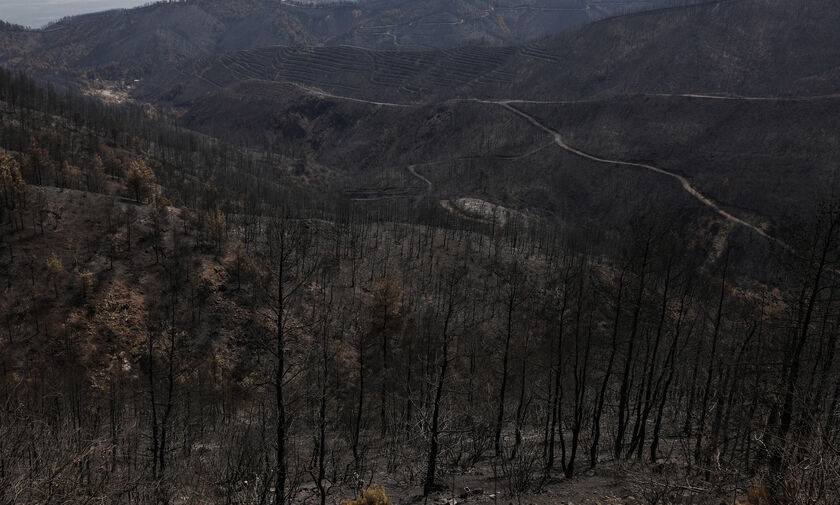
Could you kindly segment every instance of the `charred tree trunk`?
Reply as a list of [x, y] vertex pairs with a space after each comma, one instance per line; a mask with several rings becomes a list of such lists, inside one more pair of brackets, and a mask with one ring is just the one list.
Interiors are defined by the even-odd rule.
[[604, 377], [603, 377], [592, 422], [592, 443], [590, 447], [590, 467], [593, 468], [597, 465], [599, 446], [601, 431], [601, 420], [603, 413], [607, 391], [611, 377], [617, 351], [617, 340], [622, 307], [622, 298], [624, 286], [624, 276], [626, 272], [622, 270], [622, 274], [619, 279], [618, 292], [615, 308], [615, 312], [613, 320], [613, 327], [611, 348], [610, 355]]
[[617, 430], [614, 448], [614, 454], [616, 459], [620, 458], [624, 443], [624, 436], [629, 414], [629, 402], [632, 366], [633, 362], [635, 341], [637, 337], [645, 288], [647, 265], [652, 237], [648, 234], [641, 263], [639, 277], [639, 283], [635, 301], [630, 333], [627, 346], [627, 352], [619, 396]]
[[449, 326], [454, 307], [454, 294], [450, 290], [447, 312], [444, 321], [442, 336], [443, 340], [442, 345], [442, 359], [435, 393], [430, 438], [430, 445], [427, 463], [426, 478], [424, 484], [424, 497], [428, 496], [434, 488], [437, 465], [437, 460], [439, 448], [439, 436], [440, 432], [439, 425], [441, 402], [443, 391], [445, 384], [449, 358]]
[[726, 277], [728, 265], [728, 253], [727, 253], [722, 274], [719, 300], [713, 329], [712, 342], [707, 374], [706, 381], [700, 406], [700, 416], [698, 422], [697, 433], [694, 456], [695, 464], [700, 464], [702, 453], [702, 446], [708, 403], [711, 393], [711, 389], [720, 331], [724, 303], [726, 292]]

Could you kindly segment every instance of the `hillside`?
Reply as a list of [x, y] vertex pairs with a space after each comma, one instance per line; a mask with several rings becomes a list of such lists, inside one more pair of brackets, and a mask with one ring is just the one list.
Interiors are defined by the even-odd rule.
[[361, 100], [409, 104], [426, 102], [436, 95], [445, 95], [474, 83], [487, 85], [513, 83], [514, 74], [503, 69], [506, 63], [517, 61], [522, 64], [538, 61], [540, 56], [518, 48], [507, 47], [468, 46], [425, 52], [375, 51], [347, 46], [293, 48], [275, 47], [230, 53], [213, 58], [193, 60], [188, 64], [170, 67], [143, 80], [131, 94], [138, 99], [172, 106], [182, 109], [187, 108], [211, 94], [240, 93], [249, 86], [255, 97], [272, 97], [272, 89], [288, 94], [283, 85], [289, 83], [299, 85], [302, 91], [324, 92]]
[[[835, 81], [824, 77], [840, 64], [840, 54], [834, 54], [838, 6], [810, 4], [794, 13], [784, 3], [773, 0], [736, 0], [634, 14], [600, 21], [572, 33], [525, 46], [500, 48], [470, 46], [433, 52], [409, 53], [374, 51], [351, 47], [275, 48], [234, 53], [169, 72], [158, 88], [153, 77], [136, 88], [136, 97], [177, 109], [182, 125], [258, 148], [295, 155], [336, 181], [345, 194], [355, 198], [408, 200], [417, 196], [425, 183], [407, 171], [412, 166], [431, 182], [435, 201], [477, 198], [497, 205], [574, 222], [604, 218], [615, 186], [644, 187], [663, 194], [670, 207], [696, 223], [693, 196], [679, 190], [677, 181], [639, 170], [596, 164], [551, 145], [551, 137], [496, 103], [478, 103], [473, 97], [532, 97], [534, 102], [512, 104], [561, 134], [574, 147], [618, 161], [649, 163], [686, 178], [706, 197], [738, 217], [784, 240], [813, 209], [813, 188], [826, 188], [834, 179], [838, 99], [831, 98]], [[690, 49], [711, 69], [700, 77], [689, 74], [706, 68], [681, 53]], [[739, 31], [727, 29], [733, 19], [746, 20]], [[728, 56], [734, 63], [724, 72], [719, 62]], [[627, 86], [617, 87], [612, 75], [621, 75]], [[559, 97], [576, 98], [569, 103], [549, 103]], [[784, 97], [830, 95], [803, 100]]]
[[[837, 206], [802, 224], [805, 235], [797, 245], [825, 255], [816, 264], [780, 250], [761, 258], [747, 247], [753, 240], [726, 240], [717, 252], [704, 246], [709, 234], [667, 214], [668, 201], [611, 207], [627, 221], [623, 229], [553, 227], [516, 217], [430, 219], [424, 208], [328, 204], [297, 191], [279, 192], [292, 180], [263, 173], [258, 185], [242, 177], [263, 166], [253, 157], [153, 119], [135, 115], [125, 132], [117, 126], [136, 109], [98, 105], [82, 97], [56, 97], [26, 81], [3, 74], [0, 161], [1, 286], [0, 393], [4, 398], [0, 443], [2, 499], [15, 503], [96, 501], [181, 502], [183, 496], [208, 502], [335, 503], [374, 482], [384, 484], [396, 504], [443, 501], [492, 504], [499, 497], [542, 505], [571, 500], [583, 504], [646, 504], [663, 499], [707, 505], [743, 495], [766, 496], [783, 482], [787, 493], [811, 497], [810, 478], [821, 478], [820, 497], [834, 497], [836, 456], [809, 445], [836, 431], [833, 411], [840, 397], [834, 354], [820, 351], [837, 343], [833, 333], [812, 334], [799, 359], [812, 365], [795, 380], [805, 405], [789, 406], [802, 445], [790, 455], [774, 392], [790, 386], [779, 364], [790, 348], [788, 310], [815, 304], [813, 328], [827, 327], [835, 283], [822, 269], [836, 264], [833, 224], [840, 222]], [[743, 256], [772, 270], [772, 287], [756, 283]], [[790, 464], [777, 471], [755, 439], [762, 436]], [[802, 300], [803, 286], [817, 292]], [[290, 472], [280, 481], [277, 467]]]
[[[833, 2], [810, 2], [801, 8], [779, 0], [729, 0], [636, 13], [595, 22], [570, 32], [516, 46], [471, 46], [433, 51], [403, 52], [342, 45], [312, 48], [274, 47], [231, 52], [164, 68], [145, 77], [134, 91], [136, 98], [186, 109], [208, 96], [250, 81], [289, 83], [349, 98], [407, 104], [435, 102], [453, 97], [468, 98], [523, 99], [540, 101], [589, 99], [612, 96], [647, 94], [700, 94], [763, 97], [838, 95], [836, 72], [840, 65], [840, 8]], [[740, 29], [731, 29], [735, 19]]]
[[358, 3], [299, 4], [272, 0], [190, 0], [185, 2], [163, 2], [135, 9], [105, 12], [66, 19], [40, 30], [22, 32], [8, 27], [0, 29], [0, 63], [55, 79], [79, 83], [94, 77], [128, 83], [168, 64], [180, 64], [198, 58], [219, 56], [230, 52], [278, 46], [358, 45], [369, 49], [414, 50], [455, 46], [470, 41], [496, 45], [517, 43], [619, 12], [651, 6], [671, 0], [530, 0], [526, 2], [475, 0], [368, 0]]
[[[837, 6], [810, 4], [794, 13], [777, 0], [735, 0], [726, 2], [656, 10], [599, 21], [571, 33], [519, 47], [468, 46], [424, 52], [381, 51], [347, 46], [275, 47], [234, 52], [168, 67], [143, 79], [132, 92], [135, 99], [152, 102], [165, 111], [175, 109], [181, 126], [284, 157], [286, 175], [315, 194], [326, 191], [365, 205], [416, 203], [458, 217], [466, 217], [453, 202], [472, 199], [575, 227], [584, 221], [615, 230], [624, 226], [622, 213], [645, 195], [656, 194], [664, 212], [701, 229], [719, 229], [720, 237], [730, 237], [731, 229], [715, 209], [695, 199], [672, 178], [636, 168], [597, 163], [552, 145], [551, 135], [498, 104], [472, 101], [473, 96], [536, 97], [538, 103], [513, 104], [542, 124], [559, 132], [571, 146], [616, 161], [647, 163], [684, 178], [712, 204], [783, 241], [791, 241], [803, 218], [813, 213], [813, 187], [829, 194], [835, 171], [836, 100], [715, 100], [712, 96], [762, 94], [773, 88], [781, 95], [829, 92], [832, 80], [816, 78], [832, 66]], [[691, 78], [686, 69], [703, 69], [680, 52], [692, 50], [713, 70]], [[578, 97], [579, 103], [542, 103], [558, 96]], [[625, 206], [614, 207], [615, 192], [626, 189]], [[715, 74], [726, 54], [737, 63]], [[609, 72], [630, 80], [619, 90]], [[740, 31], [727, 29], [733, 19], [745, 20]], [[672, 76], [655, 82], [645, 77], [664, 73]], [[773, 50], [774, 59], [762, 58], [760, 52]], [[765, 74], [786, 80], [772, 84]]]
[[600, 96], [651, 93], [698, 93], [743, 96], [804, 96], [837, 94], [840, 59], [840, 8], [836, 2], [824, 0], [803, 3], [780, 0], [721, 0], [687, 6], [641, 12], [594, 22], [574, 31], [541, 41], [537, 47], [553, 56], [553, 61], [504, 68], [518, 76], [513, 83], [488, 89], [483, 86], [474, 86], [463, 92], [471, 96], [506, 96], [539, 100], [588, 98]]

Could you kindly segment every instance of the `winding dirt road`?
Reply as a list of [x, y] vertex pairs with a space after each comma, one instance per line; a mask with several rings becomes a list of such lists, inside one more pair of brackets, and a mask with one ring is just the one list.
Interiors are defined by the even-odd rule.
[[661, 93], [657, 94], [646, 94], [643, 96], [660, 97], [672, 97], [691, 98], [711, 100], [738, 101], [753, 101], [776, 102], [801, 102], [827, 100], [840, 98], [840, 94], [815, 95], [811, 96], [793, 97], [763, 97], [735, 96], [687, 93], [683, 94], [666, 94]]
[[[555, 144], [568, 152], [595, 162], [627, 167], [641, 168], [676, 180], [686, 192], [705, 206], [731, 223], [747, 228], [790, 252], [795, 252], [791, 246], [755, 225], [726, 211], [711, 199], [696, 189], [686, 177], [650, 164], [612, 160], [587, 153], [568, 144], [563, 140], [562, 135], [525, 112], [513, 106], [513, 104], [556, 104], [590, 102], [595, 102], [601, 99], [557, 101], [541, 101], [517, 99], [498, 99], [494, 100], [471, 98], [473, 99], [455, 99], [449, 100], [489, 104], [502, 107], [524, 119], [534, 126], [552, 136]], [[693, 98], [711, 100], [778, 101], [813, 101], [840, 98], [840, 95], [828, 95], [801, 97], [747, 97], [682, 93], [684, 94], [647, 94], [642, 96]], [[368, 104], [378, 106], [405, 108], [417, 107], [421, 104], [405, 104], [373, 101], [332, 94], [310, 87], [290, 82], [288, 83], [306, 92], [320, 97]], [[433, 185], [429, 179], [416, 171], [419, 166], [431, 165], [443, 162], [432, 162], [411, 165], [407, 168], [412, 175], [427, 185], [427, 193], [431, 192]], [[525, 155], [539, 151], [542, 147]], [[422, 193], [417, 199], [422, 200]]]
[[[690, 98], [708, 100], [758, 102], [801, 102], [840, 99], [840, 94], [832, 94], [794, 97], [762, 97], [717, 95], [697, 93], [644, 93], [636, 96], [667, 98]], [[315, 87], [288, 80], [278, 81], [259, 79], [253, 79], [259, 81], [288, 84], [304, 92], [321, 98], [387, 107], [400, 108], [412, 108], [421, 107], [429, 104], [421, 103], [405, 103], [370, 100], [331, 93]], [[443, 102], [464, 102], [501, 104], [535, 104], [554, 105], [592, 103], [602, 102], [616, 97], [596, 97], [596, 98], [562, 100], [536, 100], [508, 98], [504, 99], [452, 98]], [[199, 73], [196, 73], [197, 77], [216, 87], [224, 87], [208, 79]], [[233, 74], [234, 69], [226, 66]], [[345, 45], [344, 47], [360, 48], [353, 46]]]
[[788, 251], [793, 252], [793, 248], [786, 243], [770, 235], [760, 228], [751, 223], [733, 215], [722, 208], [709, 198], [701, 193], [683, 176], [649, 164], [612, 160], [592, 155], [568, 145], [563, 139], [560, 133], [542, 123], [534, 117], [513, 106], [507, 101], [487, 101], [483, 103], [491, 103], [501, 106], [524, 119], [534, 126], [553, 136], [555, 143], [564, 150], [576, 155], [596, 162], [621, 166], [642, 168], [677, 180], [684, 190], [700, 202], [730, 222], [747, 228], [776, 244]]
[[[427, 190], [426, 194], [430, 194], [432, 190], [433, 186], [432, 182], [427, 178], [421, 174], [416, 171], [416, 167], [420, 166], [436, 164], [437, 163], [443, 163], [441, 162], [433, 162], [431, 163], [416, 164], [408, 166], [408, 170], [413, 176], [417, 178], [423, 182], [427, 185]], [[423, 200], [424, 194], [422, 193], [417, 196], [416, 201], [419, 202]]]

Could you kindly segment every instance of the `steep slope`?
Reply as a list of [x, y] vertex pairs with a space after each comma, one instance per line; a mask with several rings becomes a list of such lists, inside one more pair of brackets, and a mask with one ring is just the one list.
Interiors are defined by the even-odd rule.
[[168, 62], [180, 62], [188, 59], [237, 49], [282, 44], [311, 44], [347, 29], [353, 20], [351, 9], [346, 6], [331, 8], [329, 14], [317, 9], [300, 8], [265, 0], [218, 2], [197, 1], [193, 2], [161, 3], [127, 11], [113, 11], [72, 18], [32, 33], [35, 42], [26, 48], [24, 67], [60, 62], [66, 66], [67, 73], [91, 71], [107, 79], [137, 78], [152, 68]]
[[622, 94], [657, 93], [700, 93], [754, 96], [822, 95], [840, 92], [840, 5], [832, 1], [790, 2], [782, 0], [722, 0], [697, 5], [637, 13], [596, 22], [570, 33], [541, 41], [537, 46], [548, 58], [536, 65], [513, 62], [507, 70], [518, 77], [511, 85], [498, 85], [492, 88], [473, 86], [463, 92], [468, 95], [525, 96], [536, 99], [580, 98]]
[[349, 44], [382, 49], [414, 49], [448, 47], [471, 41], [498, 44], [512, 44], [557, 31], [617, 12], [654, 6], [672, 0], [619, 0], [615, 1], [557, 0], [531, 0], [527, 2], [476, 0], [372, 0], [357, 2], [301, 4], [269, 0], [191, 0], [183, 2], [163, 2], [136, 9], [113, 11], [70, 18], [40, 30], [25, 32], [25, 36], [9, 27], [0, 29], [0, 63], [52, 77], [78, 78], [83, 75], [115, 80], [133, 80], [167, 63], [179, 64], [194, 58], [213, 56], [235, 51], [281, 45], [298, 46]]
[[420, 102], [472, 84], [481, 85], [510, 84], [515, 76], [502, 68], [512, 60], [536, 62], [535, 58], [511, 47], [462, 46], [457, 48], [420, 52], [374, 51], [352, 46], [329, 46], [325, 47], [275, 47], [228, 53], [217, 57], [194, 60], [184, 65], [169, 67], [144, 79], [134, 91], [134, 96], [141, 100], [187, 108], [211, 94], [220, 93], [241, 93], [242, 88], [249, 87], [256, 93], [272, 94], [271, 88], [278, 84], [293, 83], [304, 89], [318, 90], [359, 100], [410, 103]]
[[246, 82], [292, 83], [338, 96], [379, 102], [428, 103], [455, 97], [466, 98], [527, 99], [539, 101], [589, 99], [620, 95], [655, 94], [701, 94], [763, 97], [829, 95], [840, 92], [840, 5], [822, 0], [797, 8], [779, 0], [732, 0], [630, 14], [596, 22], [573, 32], [514, 47], [473, 46], [424, 52], [385, 51], [338, 45], [315, 48], [273, 47], [242, 51], [198, 59], [146, 75], [135, 94], [140, 99], [186, 108]]
[[467, 41], [480, 41], [484, 44], [510, 44], [525, 41], [597, 19], [629, 11], [650, 8], [665, 4], [668, 0], [611, 1], [597, 0], [503, 0], [499, 1], [473, 0], [427, 0], [420, 2], [410, 0], [380, 1], [359, 2], [360, 7], [369, 9], [371, 15], [347, 33], [337, 38], [338, 42], [380, 49], [423, 49], [444, 47]]

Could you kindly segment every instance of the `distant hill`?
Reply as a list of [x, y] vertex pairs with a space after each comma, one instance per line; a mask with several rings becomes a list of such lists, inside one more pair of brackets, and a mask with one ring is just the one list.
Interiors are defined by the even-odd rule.
[[540, 56], [526, 49], [511, 47], [493, 47], [473, 45], [422, 52], [379, 51], [343, 45], [320, 47], [272, 47], [227, 53], [216, 57], [195, 59], [183, 65], [172, 65], [148, 75], [134, 92], [135, 97], [141, 100], [187, 108], [211, 94], [231, 92], [239, 95], [246, 87], [253, 94], [271, 96], [280, 90], [284, 95], [290, 92], [286, 83], [298, 84], [298, 90], [322, 91], [363, 100], [414, 103], [432, 100], [469, 86], [503, 87], [513, 83], [515, 75], [504, 67], [515, 68], [516, 64], [538, 64]]
[[513, 92], [533, 98], [575, 98], [643, 93], [699, 93], [768, 96], [820, 95], [840, 92], [840, 4], [830, 0], [795, 2], [784, 0], [722, 0], [687, 6], [641, 12], [591, 23], [579, 29], [542, 40], [536, 47], [551, 57], [536, 64], [512, 61], [504, 70], [517, 76], [514, 82], [489, 89], [485, 85], [471, 87], [466, 94], [509, 95]]
[[358, 99], [404, 103], [426, 103], [452, 98], [511, 98], [537, 100], [587, 99], [640, 94], [705, 94], [761, 97], [827, 95], [840, 93], [840, 5], [821, 0], [798, 7], [779, 0], [732, 0], [673, 8], [665, 8], [605, 19], [565, 33], [516, 46], [473, 45], [424, 51], [375, 50], [360, 46], [334, 45], [310, 48], [279, 46], [231, 52], [193, 60], [149, 73], [135, 92], [138, 98], [186, 109], [200, 100], [229, 91], [240, 95], [245, 87], [260, 95], [271, 95], [276, 84], [293, 83], [303, 88]]
[[669, 3], [673, 0], [436, 0], [369, 0], [353, 2], [307, 4], [283, 2], [276, 0], [190, 0], [182, 2], [163, 2], [135, 9], [112, 11], [69, 18], [40, 30], [26, 31], [0, 26], [0, 64], [28, 70], [42, 76], [72, 78], [97, 76], [109, 80], [136, 79], [162, 66], [244, 50], [276, 46], [354, 45], [371, 49], [418, 50], [457, 46], [469, 41], [495, 45], [515, 44], [613, 14]]

